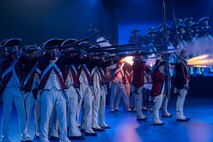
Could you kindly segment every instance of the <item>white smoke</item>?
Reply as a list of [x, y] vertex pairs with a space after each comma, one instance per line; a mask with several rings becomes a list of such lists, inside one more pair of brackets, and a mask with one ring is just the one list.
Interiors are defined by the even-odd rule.
[[195, 56], [205, 54], [213, 54], [213, 38], [211, 37], [204, 37], [200, 38], [197, 38], [193, 40], [189, 43], [187, 43], [184, 49], [185, 50], [187, 55], [191, 55]]

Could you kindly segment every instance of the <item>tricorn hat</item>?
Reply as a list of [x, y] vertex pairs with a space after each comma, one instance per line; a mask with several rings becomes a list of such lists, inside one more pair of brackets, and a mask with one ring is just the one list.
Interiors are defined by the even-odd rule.
[[57, 46], [61, 46], [61, 45], [64, 40], [60, 38], [53, 38], [48, 40], [43, 44], [40, 46], [45, 47], [50, 47]]
[[172, 25], [175, 25], [176, 26], [180, 24], [182, 20], [182, 19], [177, 18], [172, 21]]
[[86, 41], [82, 41], [84, 42], [80, 42], [79, 45], [80, 48], [84, 49], [90, 46], [90, 43]]
[[153, 34], [157, 34], [157, 32], [156, 27], [150, 27], [146, 32], [146, 36], [149, 36]]
[[27, 53], [30, 54], [34, 52], [39, 50], [36, 44], [32, 44], [34, 45], [25, 45], [22, 49], [22, 51]]
[[198, 29], [199, 27], [199, 23], [195, 22], [194, 21], [191, 25], [190, 23], [190, 28], [193, 29]]
[[200, 19], [199, 20], [200, 23], [204, 23], [205, 21], [209, 21], [209, 17], [203, 17]]
[[131, 33], [134, 33], [132, 34], [139, 32], [141, 30], [138, 28], [136, 28], [132, 30]]
[[160, 59], [156, 60], [155, 65], [157, 68], [161, 66], [166, 64], [166, 61], [164, 60], [158, 60]]
[[193, 17], [188, 17], [184, 19], [183, 22], [185, 25], [189, 25], [190, 23], [191, 21], [192, 23]]
[[71, 45], [77, 41], [77, 39], [71, 38], [68, 39], [62, 42], [61, 46]]
[[0, 44], [1, 47], [8, 47], [15, 46], [19, 46], [20, 42], [21, 44], [22, 39], [18, 38], [10, 38], [12, 39], [7, 39], [3, 40]]

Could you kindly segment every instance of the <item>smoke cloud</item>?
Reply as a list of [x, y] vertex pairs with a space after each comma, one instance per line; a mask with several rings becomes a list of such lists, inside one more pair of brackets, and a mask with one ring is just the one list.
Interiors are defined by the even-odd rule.
[[191, 55], [196, 56], [204, 54], [213, 54], [213, 38], [209, 37], [201, 37], [203, 38], [198, 38], [191, 41], [193, 42], [187, 43], [187, 44], [185, 48], [184, 49], [187, 55]]

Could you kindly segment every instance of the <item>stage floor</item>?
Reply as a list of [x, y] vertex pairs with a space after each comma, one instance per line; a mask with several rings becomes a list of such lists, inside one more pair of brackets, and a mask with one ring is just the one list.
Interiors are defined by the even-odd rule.
[[[149, 112], [144, 114], [148, 116], [148, 120], [145, 122], [140, 122], [136, 121], [136, 114], [133, 112], [123, 112], [122, 106], [118, 112], [112, 113], [109, 112], [109, 108], [107, 105], [106, 116], [106, 122], [112, 127], [105, 132], [100, 132], [97, 137], [86, 136], [84, 142], [153, 142], [199, 142], [213, 142], [213, 107], [212, 98], [193, 98], [193, 96], [187, 96], [185, 108], [185, 114], [192, 119], [188, 122], [176, 122], [175, 116], [175, 97], [173, 97], [169, 105], [170, 107], [169, 109], [173, 116], [172, 118], [163, 118], [162, 121], [166, 124], [163, 126], [152, 126], [152, 116]], [[14, 108], [13, 112], [10, 125], [10, 138], [15, 142], [19, 142], [20, 140], [18, 123], [17, 116]], [[32, 119], [30, 126], [30, 134], [32, 138], [34, 135], [33, 121]], [[0, 106], [0, 118], [2, 118], [2, 103]]]

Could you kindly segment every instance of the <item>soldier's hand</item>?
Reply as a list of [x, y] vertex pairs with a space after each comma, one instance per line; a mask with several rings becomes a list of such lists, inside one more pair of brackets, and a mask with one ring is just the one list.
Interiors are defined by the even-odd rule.
[[187, 84], [183, 86], [185, 87], [184, 88], [187, 90], [189, 90], [189, 85]]

